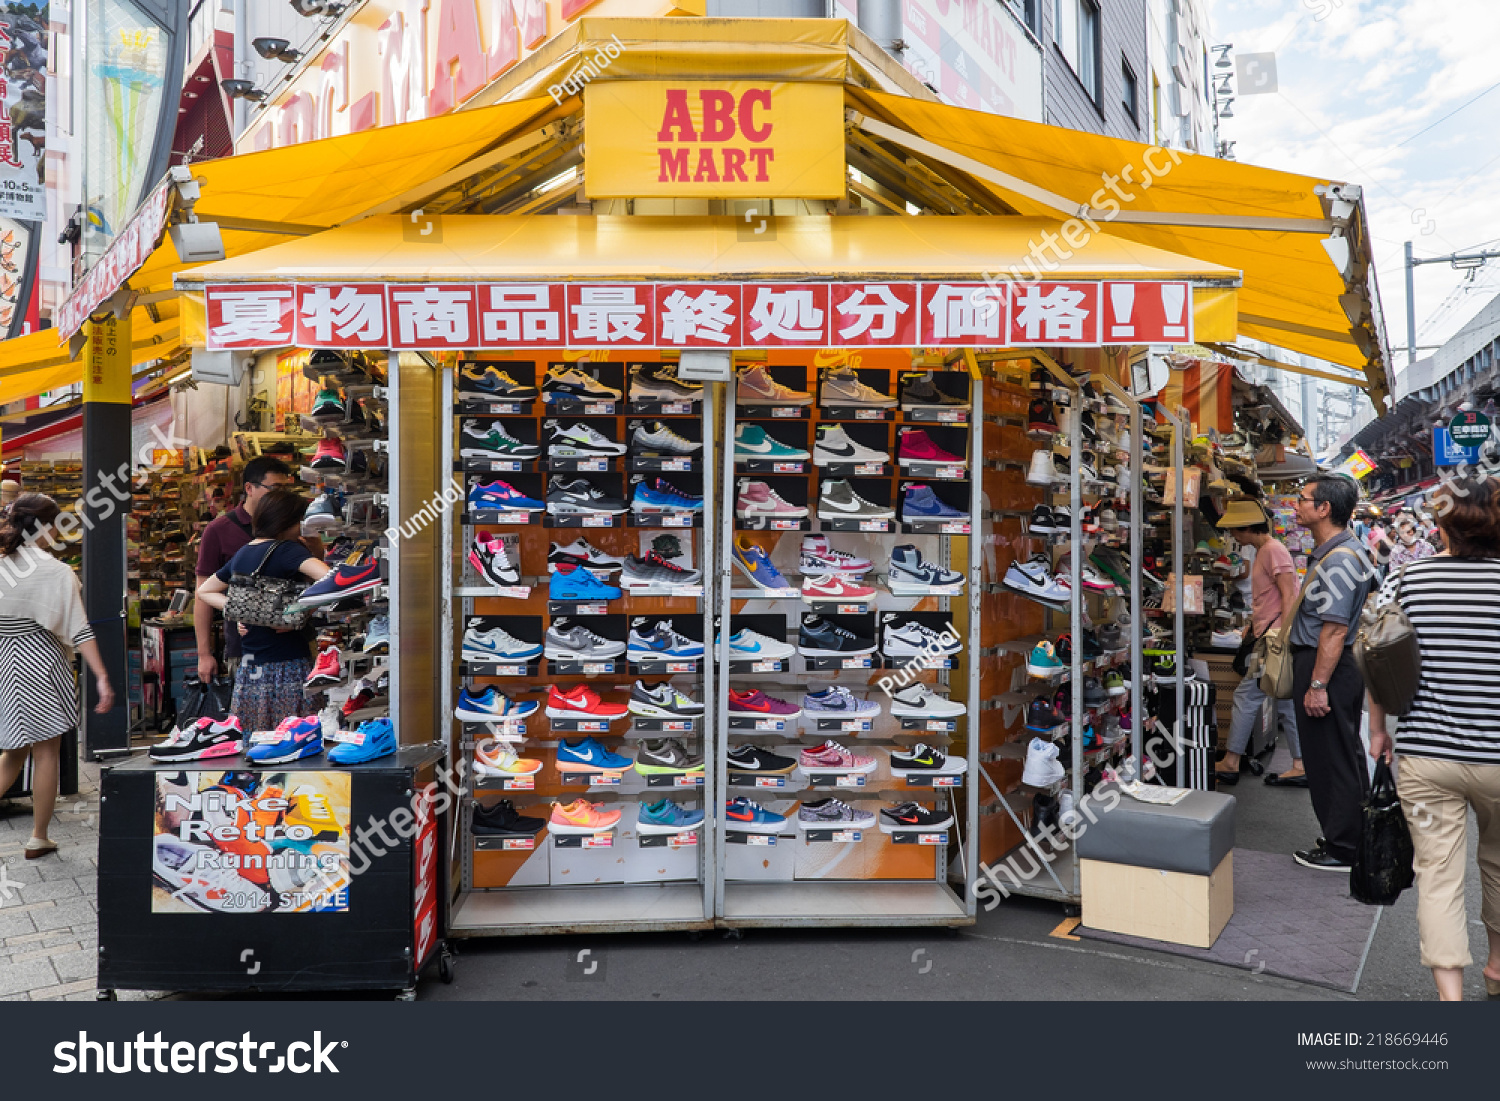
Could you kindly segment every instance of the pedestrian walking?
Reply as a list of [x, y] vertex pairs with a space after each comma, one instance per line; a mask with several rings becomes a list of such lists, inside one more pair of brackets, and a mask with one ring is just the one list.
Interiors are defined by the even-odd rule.
[[1488, 995], [1500, 998], [1500, 729], [1494, 720], [1500, 706], [1500, 528], [1500, 490], [1493, 479], [1471, 478], [1436, 491], [1441, 553], [1408, 563], [1403, 574], [1393, 568], [1378, 598], [1377, 607], [1396, 600], [1416, 631], [1422, 658], [1421, 677], [1410, 711], [1396, 721], [1394, 740], [1384, 710], [1370, 700], [1370, 753], [1397, 762], [1397, 787], [1413, 840], [1421, 962], [1431, 969], [1441, 1000], [1462, 1001], [1464, 969], [1472, 964], [1465, 900], [1468, 810], [1472, 807], [1478, 824], [1478, 862], [1482, 896], [1481, 914], [1488, 941], [1488, 957], [1483, 971]]
[[1407, 564], [1436, 554], [1436, 548], [1420, 532], [1413, 518], [1403, 517], [1398, 522], [1396, 529], [1397, 539], [1387, 564], [1388, 571], [1394, 573]]
[[23, 852], [28, 860], [56, 851], [57, 845], [47, 837], [59, 788], [61, 735], [76, 727], [80, 718], [73, 653], [80, 652], [96, 680], [96, 712], [103, 715], [114, 707], [115, 695], [83, 605], [79, 581], [73, 570], [47, 552], [49, 547], [61, 545], [52, 528], [61, 511], [55, 501], [42, 494], [20, 494], [0, 522], [0, 795], [9, 790], [19, 777], [29, 753], [32, 763], [33, 828]]

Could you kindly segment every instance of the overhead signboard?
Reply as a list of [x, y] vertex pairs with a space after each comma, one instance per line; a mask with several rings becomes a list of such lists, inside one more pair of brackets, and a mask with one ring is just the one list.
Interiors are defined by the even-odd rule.
[[1433, 446], [1434, 466], [1454, 466], [1464, 464], [1477, 464], [1479, 457], [1479, 447], [1460, 447], [1453, 439], [1448, 428], [1440, 425], [1433, 427]]
[[1042, 52], [1002, 3], [991, 0], [902, 0], [902, 63], [949, 104], [1037, 122], [1043, 122]]

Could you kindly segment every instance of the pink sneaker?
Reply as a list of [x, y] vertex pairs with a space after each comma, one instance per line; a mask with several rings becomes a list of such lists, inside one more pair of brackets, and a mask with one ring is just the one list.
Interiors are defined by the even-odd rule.
[[805, 771], [857, 774], [874, 772], [877, 761], [872, 757], [855, 755], [834, 741], [830, 740], [815, 748], [805, 749], [799, 754], [799, 766]]
[[876, 595], [874, 589], [833, 574], [805, 576], [800, 590], [804, 600], [866, 600]]
[[741, 480], [736, 505], [736, 515], [741, 518], [764, 516], [775, 518], [802, 518], [808, 516], [808, 507], [791, 504], [783, 499], [763, 481]]
[[900, 434], [898, 464], [905, 466], [914, 463], [933, 463], [949, 465], [962, 465], [966, 462], [963, 456], [951, 453], [939, 447], [933, 442], [924, 429], [918, 428], [902, 428]]

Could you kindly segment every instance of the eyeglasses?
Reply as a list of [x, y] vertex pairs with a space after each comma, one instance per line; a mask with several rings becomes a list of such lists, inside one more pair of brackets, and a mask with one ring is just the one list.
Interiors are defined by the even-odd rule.
[[1316, 503], [1316, 498], [1302, 495], [1299, 495], [1299, 501], [1305, 503]]

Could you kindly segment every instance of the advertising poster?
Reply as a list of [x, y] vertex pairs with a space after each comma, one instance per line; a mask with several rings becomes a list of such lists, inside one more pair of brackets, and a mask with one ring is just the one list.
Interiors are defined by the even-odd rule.
[[0, 217], [40, 223], [45, 217], [43, 178], [46, 101], [47, 41], [47, 6], [16, 4], [0, 15], [0, 56], [4, 56], [0, 72], [0, 100], [5, 114], [0, 119]]
[[350, 875], [351, 776], [346, 772], [177, 771], [156, 774], [152, 909], [154, 913], [278, 913], [348, 912]]

